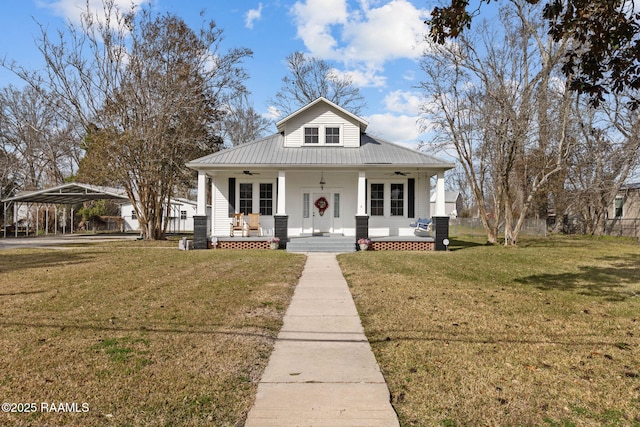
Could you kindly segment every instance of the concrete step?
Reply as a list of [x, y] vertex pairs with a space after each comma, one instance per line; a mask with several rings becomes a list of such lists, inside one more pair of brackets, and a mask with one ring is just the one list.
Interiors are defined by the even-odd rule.
[[287, 244], [287, 252], [338, 252], [342, 253], [347, 252], [355, 252], [356, 248], [355, 239], [350, 237], [310, 237], [306, 238], [291, 238]]

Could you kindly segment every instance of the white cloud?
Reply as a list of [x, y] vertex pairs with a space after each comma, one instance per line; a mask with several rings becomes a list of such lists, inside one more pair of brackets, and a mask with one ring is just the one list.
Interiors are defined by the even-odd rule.
[[351, 80], [356, 87], [384, 87], [386, 84], [386, 77], [377, 72], [382, 70], [370, 68], [365, 68], [347, 71], [341, 71], [334, 68], [332, 70], [337, 76], [342, 77], [346, 76], [351, 78]]
[[263, 4], [261, 3], [260, 2], [257, 9], [251, 9], [246, 13], [245, 18], [245, 27], [251, 29], [253, 29], [254, 22], [261, 19], [262, 14]]
[[374, 136], [378, 136], [389, 141], [406, 144], [415, 144], [421, 135], [420, 128], [417, 122], [419, 118], [418, 116], [402, 115], [398, 115], [390, 113], [384, 114], [374, 114], [365, 118], [369, 123], [367, 130], [368, 133]]
[[388, 93], [384, 99], [385, 107], [388, 111], [396, 113], [414, 115], [418, 115], [423, 103], [421, 94], [417, 92], [413, 92], [398, 90]]
[[[36, 4], [39, 7], [50, 9], [55, 14], [63, 17], [74, 23], [79, 23], [82, 15], [86, 12], [86, 0], [38, 0]], [[136, 8], [142, 4], [149, 2], [151, 0], [140, 0], [136, 1], [128, 0], [114, 0], [114, 6], [119, 10], [123, 12], [131, 12], [132, 2]], [[104, 16], [104, 7], [103, 0], [89, 0], [89, 8], [92, 14], [99, 19]]]
[[267, 109], [267, 112], [263, 113], [262, 112], [262, 116], [270, 120], [274, 120], [274, 121], [282, 117], [282, 113], [281, 112], [277, 107], [273, 106], [269, 106]]
[[417, 9], [413, 4], [406, 0], [393, 0], [378, 8], [372, 8], [364, 11], [362, 20], [350, 20], [344, 28], [343, 40], [347, 43], [343, 50], [344, 57], [348, 60], [370, 62], [381, 64], [387, 61], [400, 58], [408, 58], [415, 59], [421, 56], [421, 50], [417, 48], [425, 32], [424, 20], [427, 15], [426, 10]]
[[[297, 36], [301, 39], [312, 56], [343, 63], [347, 71], [341, 72], [351, 76], [355, 85], [359, 87], [384, 87], [388, 81], [384, 74], [384, 66], [386, 62], [401, 59], [417, 60], [425, 48], [421, 46], [426, 28], [424, 22], [430, 12], [426, 9], [418, 9], [408, 0], [360, 0], [348, 3], [347, 0], [298, 0], [291, 9], [297, 29]], [[402, 77], [408, 79], [413, 78], [409, 73]]]
[[373, 67], [382, 65], [387, 61], [400, 58], [418, 59], [422, 52], [418, 47], [425, 31], [424, 19], [429, 15], [427, 9], [417, 9], [409, 0], [391, 0], [379, 7], [372, 7], [369, 0], [361, 0], [357, 9], [348, 11], [346, 0], [306, 0], [306, 2], [297, 1], [292, 9], [298, 29], [298, 37], [302, 39], [311, 54], [326, 59], [341, 61], [347, 63], [366, 63]]
[[333, 49], [337, 46], [337, 42], [332, 34], [332, 26], [340, 24], [344, 25], [347, 21], [348, 16], [346, 0], [306, 0], [305, 3], [299, 1], [294, 4], [291, 11], [294, 16], [297, 27], [297, 36], [302, 39], [305, 45], [314, 56], [318, 56], [324, 59], [334, 59]]

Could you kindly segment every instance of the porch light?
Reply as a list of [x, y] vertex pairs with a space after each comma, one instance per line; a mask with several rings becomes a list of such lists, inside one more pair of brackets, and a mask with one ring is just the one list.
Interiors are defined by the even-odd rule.
[[319, 185], [320, 183], [321, 189], [322, 190], [324, 189], [324, 185], [327, 183], [324, 181], [323, 172], [321, 172], [321, 179]]

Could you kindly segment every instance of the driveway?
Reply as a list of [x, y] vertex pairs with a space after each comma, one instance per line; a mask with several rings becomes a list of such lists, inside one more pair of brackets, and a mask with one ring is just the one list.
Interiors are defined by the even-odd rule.
[[71, 244], [103, 242], [121, 240], [134, 240], [140, 235], [136, 234], [131, 235], [119, 234], [110, 235], [102, 234], [96, 235], [63, 235], [19, 238], [0, 238], [0, 250], [22, 248], [32, 248], [55, 247], [63, 246]]

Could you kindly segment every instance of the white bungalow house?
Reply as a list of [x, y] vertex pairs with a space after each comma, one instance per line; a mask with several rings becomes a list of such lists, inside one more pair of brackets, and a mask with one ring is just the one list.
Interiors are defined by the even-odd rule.
[[[324, 98], [319, 98], [276, 123], [278, 134], [211, 154], [187, 163], [188, 167], [198, 171], [197, 215], [195, 219], [194, 247], [206, 248], [208, 237], [228, 237], [233, 213], [259, 213], [263, 236], [278, 236], [282, 242], [293, 237], [323, 234], [351, 236], [355, 239], [397, 236], [414, 236], [410, 223], [417, 218], [446, 217], [444, 173], [455, 164], [366, 134], [367, 122]], [[430, 208], [431, 180], [435, 175], [437, 183], [435, 187], [435, 212]], [[209, 202], [212, 207], [210, 217], [205, 214]]]
[[[172, 233], [189, 233], [194, 231], [194, 217], [197, 211], [197, 202], [182, 198], [174, 198], [171, 202], [171, 206], [167, 213], [166, 203], [164, 206], [164, 215], [169, 215], [167, 228], [167, 232]], [[132, 204], [129, 202], [121, 205], [120, 212], [123, 222], [123, 232], [129, 232], [133, 231], [140, 232], [140, 226], [134, 209]]]

